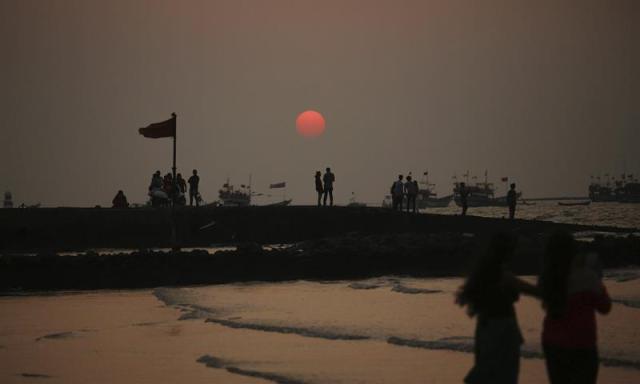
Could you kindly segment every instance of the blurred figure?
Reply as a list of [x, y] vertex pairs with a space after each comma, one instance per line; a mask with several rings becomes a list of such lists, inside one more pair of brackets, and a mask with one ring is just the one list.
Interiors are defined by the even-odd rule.
[[195, 168], [192, 172], [192, 176], [188, 179], [189, 187], [189, 205], [191, 206], [193, 205], [193, 201], [195, 198], [196, 207], [200, 205], [199, 189], [198, 191], [199, 185], [199, 181], [200, 179]]
[[13, 204], [12, 195], [10, 191], [6, 191], [4, 194], [3, 208], [13, 208]]
[[315, 175], [315, 188], [318, 195], [317, 198], [317, 206], [320, 207], [323, 194], [324, 193], [323, 184], [321, 177], [321, 172], [317, 171]]
[[510, 185], [510, 189], [507, 194], [507, 202], [509, 209], [509, 219], [514, 219], [517, 201], [516, 185], [515, 183], [511, 183]]
[[129, 204], [126, 197], [123, 192], [122, 190], [119, 190], [116, 195], [112, 201], [112, 207], [115, 208], [128, 208]]
[[149, 191], [158, 190], [158, 189], [162, 189], [163, 185], [163, 181], [159, 170], [152, 175], [152, 179], [149, 187]]
[[335, 175], [331, 171], [331, 170], [328, 166], [325, 173], [323, 177], [324, 187], [324, 192], [323, 205], [326, 206], [328, 196], [330, 199], [330, 206], [333, 206], [333, 184], [335, 181]]
[[411, 208], [413, 213], [417, 213], [416, 206], [416, 197], [418, 193], [418, 187], [417, 182], [413, 181], [412, 176], [408, 175], [406, 179], [404, 186], [405, 191], [407, 200], [406, 207], [407, 212], [410, 212]]
[[519, 298], [520, 293], [535, 295], [537, 291], [535, 286], [519, 279], [506, 269], [506, 265], [515, 250], [516, 240], [513, 236], [505, 233], [493, 236], [487, 251], [478, 261], [474, 269], [458, 292], [456, 302], [461, 306], [466, 306], [468, 315], [477, 318], [476, 324], [474, 352], [475, 356], [474, 366], [465, 378], [465, 383], [493, 383], [497, 384], [510, 383], [517, 383], [519, 370], [520, 348], [523, 341], [515, 313], [514, 304]]
[[404, 196], [404, 190], [403, 175], [399, 175], [398, 180], [393, 183], [391, 187], [392, 203], [394, 210], [398, 210], [402, 211], [402, 208]]
[[461, 181], [459, 190], [461, 206], [462, 206], [462, 211], [461, 216], [465, 216], [467, 211], [468, 205], [468, 198], [469, 192], [464, 182], [462, 182]]
[[187, 187], [185, 179], [182, 177], [181, 173], [178, 173], [177, 176], [176, 182], [179, 190], [182, 194], [186, 194], [187, 190]]
[[543, 325], [542, 342], [549, 381], [553, 384], [566, 383], [596, 383], [599, 365], [599, 358], [597, 348], [597, 328], [595, 312], [608, 313], [611, 308], [611, 300], [602, 281], [596, 254], [584, 256], [576, 254], [576, 245], [572, 235], [565, 233], [557, 233], [550, 238], [544, 258], [543, 272], [539, 279], [539, 285], [546, 314]]

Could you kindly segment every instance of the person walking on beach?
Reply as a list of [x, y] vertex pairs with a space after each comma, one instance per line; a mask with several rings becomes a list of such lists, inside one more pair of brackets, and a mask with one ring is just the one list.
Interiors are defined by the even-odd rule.
[[551, 384], [578, 383], [596, 384], [599, 365], [599, 360], [597, 344], [597, 327], [595, 311], [606, 315], [611, 309], [611, 300], [602, 281], [601, 271], [598, 267], [597, 255], [593, 254], [587, 255], [577, 254], [575, 241], [569, 233], [556, 233], [550, 238], [543, 261], [543, 272], [539, 279], [539, 286], [542, 294], [543, 306], [546, 313], [543, 324], [542, 343], [548, 376]]
[[510, 185], [510, 189], [507, 194], [507, 202], [509, 209], [509, 219], [514, 219], [517, 201], [516, 185], [515, 183], [511, 183]]
[[324, 193], [323, 204], [325, 207], [327, 204], [327, 196], [330, 200], [330, 206], [333, 206], [333, 184], [335, 181], [335, 175], [331, 171], [331, 170], [328, 166], [323, 177], [324, 188], [323, 186]]
[[464, 182], [460, 182], [459, 188], [460, 202], [462, 207], [462, 211], [461, 216], [465, 216], [467, 211], [468, 205], [468, 198], [469, 192]]
[[321, 178], [321, 172], [317, 171], [315, 175], [315, 187], [317, 194], [317, 206], [320, 207], [321, 205], [322, 197], [324, 192], [322, 179]]
[[411, 212], [416, 213], [417, 212], [416, 207], [416, 197], [418, 193], [418, 186], [416, 182], [412, 180], [412, 176], [408, 175], [406, 179], [406, 183], [404, 185], [407, 200], [406, 207], [407, 212]]
[[403, 200], [404, 196], [404, 190], [403, 175], [399, 175], [398, 180], [393, 183], [391, 187], [391, 191], [392, 199], [393, 209], [396, 210], [402, 211]]
[[192, 176], [188, 179], [189, 187], [189, 205], [191, 206], [193, 205], [193, 201], [195, 198], [196, 207], [200, 206], [199, 205], [199, 200], [200, 200], [198, 195], [199, 193], [198, 189], [199, 187], [199, 182], [200, 178], [197, 174], [197, 170], [195, 168], [192, 173]]
[[534, 295], [538, 293], [537, 287], [518, 278], [506, 269], [506, 264], [512, 256], [517, 241], [511, 234], [495, 234], [491, 239], [487, 252], [479, 259], [474, 269], [456, 295], [456, 303], [461, 306], [466, 306], [468, 315], [477, 318], [475, 332], [474, 355], [474, 365], [463, 381], [467, 383], [516, 384], [518, 379], [521, 344], [524, 342], [517, 320], [514, 305], [521, 293]]

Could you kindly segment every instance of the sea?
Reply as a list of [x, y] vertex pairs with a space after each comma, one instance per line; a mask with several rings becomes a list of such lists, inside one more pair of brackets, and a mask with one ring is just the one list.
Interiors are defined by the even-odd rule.
[[[41, 296], [0, 297], [0, 383], [19, 383], [41, 379], [49, 383], [111, 382], [132, 383], [278, 383], [282, 384], [397, 383], [460, 383], [473, 364], [473, 340], [475, 320], [453, 301], [455, 293], [464, 280], [457, 278], [409, 278], [401, 276], [384, 276], [365, 280], [261, 282], [207, 286], [167, 287], [137, 291], [70, 292]], [[640, 269], [606, 271], [605, 283], [614, 301], [612, 312], [597, 317], [601, 365], [599, 383], [640, 383]], [[538, 300], [522, 295], [515, 308], [524, 338], [519, 382], [527, 384], [547, 382], [540, 340], [544, 313]]]

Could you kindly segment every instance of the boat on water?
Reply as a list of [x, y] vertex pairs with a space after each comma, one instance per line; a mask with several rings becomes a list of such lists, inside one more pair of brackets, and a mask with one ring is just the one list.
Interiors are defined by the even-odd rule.
[[292, 199], [287, 199], [285, 200], [273, 203], [266, 204], [266, 206], [272, 206], [270, 207], [277, 206], [289, 206], [292, 201]]
[[219, 191], [219, 197], [222, 206], [234, 207], [238, 207], [249, 206], [251, 202], [251, 186], [240, 185], [240, 188], [235, 188], [230, 182], [228, 178], [226, 182]]
[[446, 196], [442, 197], [438, 197], [436, 192], [434, 192], [435, 188], [435, 184], [429, 182], [428, 177], [428, 171], [423, 173], [424, 177], [419, 183], [418, 193], [416, 197], [416, 205], [418, 209], [434, 208], [438, 208], [447, 207], [450, 203], [453, 197], [453, 194]]
[[630, 174], [622, 174], [621, 179], [617, 180], [608, 174], [603, 175], [607, 179], [602, 181], [601, 177], [592, 177], [589, 187], [589, 198], [595, 202], [611, 202], [634, 203], [640, 203], [640, 182]]
[[[366, 207], [366, 203], [358, 202], [356, 199], [354, 192], [352, 192], [352, 195], [350, 199], [349, 200], [349, 204], [348, 202], [347, 207]], [[384, 200], [383, 202], [383, 207], [384, 205]]]
[[[475, 184], [468, 183], [469, 171], [463, 176], [466, 178], [465, 187], [468, 192], [467, 203], [468, 207], [504, 207], [508, 206], [507, 195], [495, 197], [495, 185], [488, 181], [488, 172], [485, 170], [485, 178], [483, 182], [475, 182]], [[460, 194], [461, 186], [461, 182], [456, 181], [454, 184], [454, 200], [457, 206], [461, 206]], [[521, 198], [522, 194], [521, 192], [517, 192], [516, 196], [517, 200]], [[508, 181], [507, 177], [501, 180], [506, 184]], [[472, 177], [472, 180], [478, 178]]]
[[561, 206], [587, 206], [591, 204], [591, 200], [587, 200], [589, 201], [571, 202], [558, 202], [558, 205]]

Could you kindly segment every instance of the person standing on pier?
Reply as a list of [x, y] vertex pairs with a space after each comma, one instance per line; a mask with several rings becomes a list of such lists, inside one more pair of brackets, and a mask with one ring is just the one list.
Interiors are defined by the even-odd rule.
[[468, 205], [468, 198], [469, 192], [464, 182], [461, 182], [460, 185], [459, 189], [460, 201], [462, 207], [462, 211], [461, 216], [465, 216], [467, 211]]
[[407, 199], [406, 209], [408, 213], [412, 210], [413, 213], [416, 213], [416, 198], [418, 191], [417, 185], [410, 175], [406, 179], [406, 184], [405, 182], [404, 187]]
[[514, 219], [517, 201], [516, 185], [517, 184], [514, 183], [510, 184], [510, 189], [507, 194], [507, 202], [509, 209], [509, 219]]
[[330, 206], [333, 206], [333, 184], [335, 181], [335, 175], [331, 171], [331, 170], [328, 166], [325, 173], [323, 177], [324, 187], [324, 192], [323, 205], [326, 206], [327, 202], [327, 196], [330, 200]]
[[199, 206], [198, 190], [199, 184], [199, 177], [197, 174], [197, 170], [195, 169], [194, 168], [192, 176], [188, 179], [189, 187], [189, 205], [191, 206], [193, 205], [193, 201], [195, 198], [196, 207]]
[[317, 194], [317, 206], [320, 207], [321, 205], [322, 197], [324, 192], [322, 179], [321, 178], [321, 172], [317, 171], [315, 175], [315, 187]]
[[179, 190], [182, 194], [186, 194], [187, 190], [187, 187], [185, 179], [182, 177], [181, 173], [178, 173], [177, 176], [177, 183]]
[[403, 175], [399, 175], [397, 181], [392, 184], [391, 190], [393, 206], [393, 209], [402, 211], [403, 200], [404, 196], [404, 190]]

